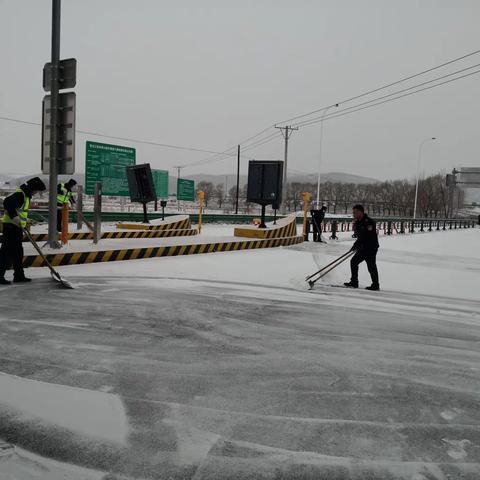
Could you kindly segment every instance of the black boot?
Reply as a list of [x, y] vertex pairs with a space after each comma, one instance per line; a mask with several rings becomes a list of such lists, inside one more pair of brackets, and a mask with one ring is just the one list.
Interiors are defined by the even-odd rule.
[[11, 283], [11, 282], [7, 280], [3, 277], [1, 277], [0, 280], [0, 285], [10, 285]]
[[370, 286], [366, 287], [366, 290], [375, 291], [379, 291], [380, 289], [380, 288], [379, 284], [373, 284]]
[[22, 277], [14, 277], [13, 282], [16, 283], [24, 283], [33, 281], [31, 279], [24, 276]]
[[352, 288], [358, 288], [358, 282], [351, 281], [349, 282], [345, 282], [344, 285], [345, 287]]

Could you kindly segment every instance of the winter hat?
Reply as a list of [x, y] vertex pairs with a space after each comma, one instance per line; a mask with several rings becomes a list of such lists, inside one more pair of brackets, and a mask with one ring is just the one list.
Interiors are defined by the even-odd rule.
[[45, 191], [46, 187], [43, 181], [38, 177], [34, 177], [26, 182], [26, 185], [33, 191]]

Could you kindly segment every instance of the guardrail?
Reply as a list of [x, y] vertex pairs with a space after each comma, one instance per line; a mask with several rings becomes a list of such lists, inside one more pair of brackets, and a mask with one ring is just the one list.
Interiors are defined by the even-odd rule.
[[[424, 232], [441, 231], [458, 229], [475, 228], [476, 221], [469, 219], [419, 219], [413, 220], [409, 218], [389, 218], [387, 219], [381, 218], [376, 220], [378, 230], [386, 235], [401, 234], [420, 232]], [[353, 231], [353, 220], [345, 218], [328, 218], [324, 220], [323, 231], [331, 233], [330, 238], [337, 239], [337, 232]]]
[[[378, 229], [392, 232], [396, 230], [405, 232], [443, 230], [462, 228], [471, 228], [475, 226], [476, 221], [473, 219], [440, 219], [432, 218], [416, 219], [414, 222], [411, 218], [399, 217], [372, 217], [376, 220]], [[208, 214], [203, 213], [202, 222], [208, 223], [252, 224], [253, 220], [259, 218], [258, 214]], [[139, 212], [102, 212], [102, 222], [121, 222], [125, 221], [138, 222], [143, 222], [143, 213]], [[339, 216], [330, 216], [325, 218], [324, 225], [328, 229], [323, 231], [331, 231], [332, 225], [336, 221], [336, 231], [352, 231], [353, 220], [351, 217]], [[37, 212], [39, 218], [48, 216], [48, 211], [41, 209], [30, 209], [30, 216], [34, 219]], [[162, 217], [161, 213], [148, 213], [149, 220], [158, 219]], [[84, 210], [83, 215], [88, 220], [93, 220], [93, 212]], [[193, 224], [198, 222], [198, 214], [188, 214]], [[76, 212], [73, 210], [69, 212], [71, 222], [76, 222]], [[274, 215], [266, 215], [266, 222], [274, 222]], [[297, 224], [303, 224], [303, 216], [298, 215], [297, 218]], [[165, 213], [165, 217], [175, 216], [180, 213], [176, 212], [174, 213]], [[282, 216], [277, 216], [278, 221]]]

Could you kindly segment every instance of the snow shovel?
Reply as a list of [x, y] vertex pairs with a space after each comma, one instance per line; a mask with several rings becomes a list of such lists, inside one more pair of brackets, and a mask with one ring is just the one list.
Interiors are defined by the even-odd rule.
[[52, 278], [65, 288], [74, 289], [70, 282], [62, 278], [58, 272], [54, 269], [38, 245], [32, 237], [28, 230], [24, 229], [23, 231], [35, 249], [42, 258], [46, 266], [49, 268]]
[[329, 267], [338, 262], [345, 257], [351, 253], [353, 252], [349, 251], [348, 252], [344, 254], [327, 265], [323, 267], [319, 270], [310, 275], [305, 278], [306, 281], [310, 280], [312, 278], [318, 274], [322, 272]]
[[[317, 272], [312, 275], [307, 279], [310, 289], [312, 289], [315, 283], [323, 277], [328, 273], [337, 267], [356, 253], [354, 250], [352, 250], [343, 255], [321, 269]], [[316, 279], [312, 280], [310, 279], [317, 274], [320, 274]]]

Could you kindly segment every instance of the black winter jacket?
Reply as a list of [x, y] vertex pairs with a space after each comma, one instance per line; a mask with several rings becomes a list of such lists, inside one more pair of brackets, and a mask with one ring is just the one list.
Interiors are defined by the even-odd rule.
[[378, 250], [379, 246], [378, 237], [376, 226], [376, 222], [366, 214], [365, 214], [361, 220], [355, 221], [354, 226], [354, 231], [356, 235], [357, 239], [353, 245], [352, 249], [356, 250], [360, 250], [368, 252], [372, 252]]

